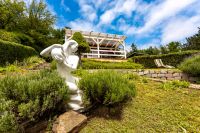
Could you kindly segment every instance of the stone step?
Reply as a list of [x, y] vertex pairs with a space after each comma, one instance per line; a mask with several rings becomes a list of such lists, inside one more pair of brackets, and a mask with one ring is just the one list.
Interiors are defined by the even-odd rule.
[[66, 133], [70, 132], [74, 133], [78, 132], [85, 126], [87, 121], [87, 117], [84, 115], [78, 113], [74, 111], [69, 111], [59, 116], [53, 124], [53, 129], [52, 127], [53, 133]]

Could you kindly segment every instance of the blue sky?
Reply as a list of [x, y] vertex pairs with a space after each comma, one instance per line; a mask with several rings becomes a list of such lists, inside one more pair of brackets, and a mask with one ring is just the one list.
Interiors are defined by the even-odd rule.
[[197, 27], [200, 27], [200, 0], [45, 0], [46, 4], [47, 4], [50, 11], [54, 13], [57, 17], [57, 21], [55, 25], [56, 28], [62, 28], [67, 25], [73, 29], [95, 31], [118, 34], [122, 34], [127, 36], [126, 42], [128, 46], [130, 44], [133, 42], [140, 48], [146, 48], [150, 46], [154, 46], [165, 45], [172, 41], [179, 41], [184, 42], [186, 37], [188, 37], [194, 34], [198, 31]]

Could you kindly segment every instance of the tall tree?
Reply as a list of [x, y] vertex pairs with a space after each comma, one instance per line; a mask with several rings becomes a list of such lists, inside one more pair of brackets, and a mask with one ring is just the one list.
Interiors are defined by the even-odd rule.
[[138, 52], [137, 46], [133, 43], [131, 45], [131, 51], [129, 52], [134, 53]]
[[15, 0], [0, 0], [0, 27], [1, 29], [5, 29], [11, 31], [19, 29], [22, 29], [21, 24], [23, 22], [25, 15], [24, 11], [26, 10], [25, 3], [23, 1]]
[[144, 50], [146, 54], [153, 55], [157, 55], [161, 52], [160, 51], [157, 47], [152, 47], [151, 45], [148, 49]]
[[86, 41], [83, 36], [80, 32], [75, 32], [73, 35], [72, 39], [76, 41], [78, 44], [78, 48], [77, 53], [79, 57], [79, 60], [80, 62], [79, 62], [81, 66], [81, 58], [82, 53], [86, 53], [90, 52], [90, 48], [88, 43]]
[[160, 50], [161, 54], [168, 54], [169, 52], [167, 47], [165, 46], [160, 46]]
[[167, 49], [168, 47], [169, 52], [177, 52], [181, 51], [181, 48], [182, 46], [180, 42], [169, 42], [171, 43], [167, 44]]
[[188, 38], [186, 38], [187, 42], [184, 46], [184, 49], [187, 50], [200, 50], [200, 28], [197, 29], [199, 29], [197, 34], [194, 35]]

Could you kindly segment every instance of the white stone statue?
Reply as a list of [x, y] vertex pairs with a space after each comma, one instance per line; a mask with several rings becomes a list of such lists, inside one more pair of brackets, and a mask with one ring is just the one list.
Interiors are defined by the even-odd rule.
[[74, 110], [79, 110], [83, 108], [82, 105], [82, 93], [77, 86], [78, 78], [72, 76], [71, 73], [73, 71], [77, 69], [79, 58], [75, 53], [76, 52], [78, 48], [78, 44], [77, 42], [73, 40], [68, 40], [70, 41], [65, 41], [65, 43], [63, 45], [59, 44], [54, 44], [50, 46], [43, 50], [40, 54], [42, 56], [48, 57], [50, 56], [57, 61], [57, 70], [60, 75], [60, 76], [64, 78], [67, 85], [68, 85], [70, 92], [70, 102], [67, 104]]

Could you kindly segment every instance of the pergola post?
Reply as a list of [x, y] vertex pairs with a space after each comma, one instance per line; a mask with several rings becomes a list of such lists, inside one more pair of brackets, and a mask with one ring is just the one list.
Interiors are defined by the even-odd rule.
[[97, 46], [98, 58], [100, 58], [99, 46], [99, 42], [98, 41]]
[[124, 53], [124, 57], [126, 60], [126, 48], [124, 40], [123, 42]]

